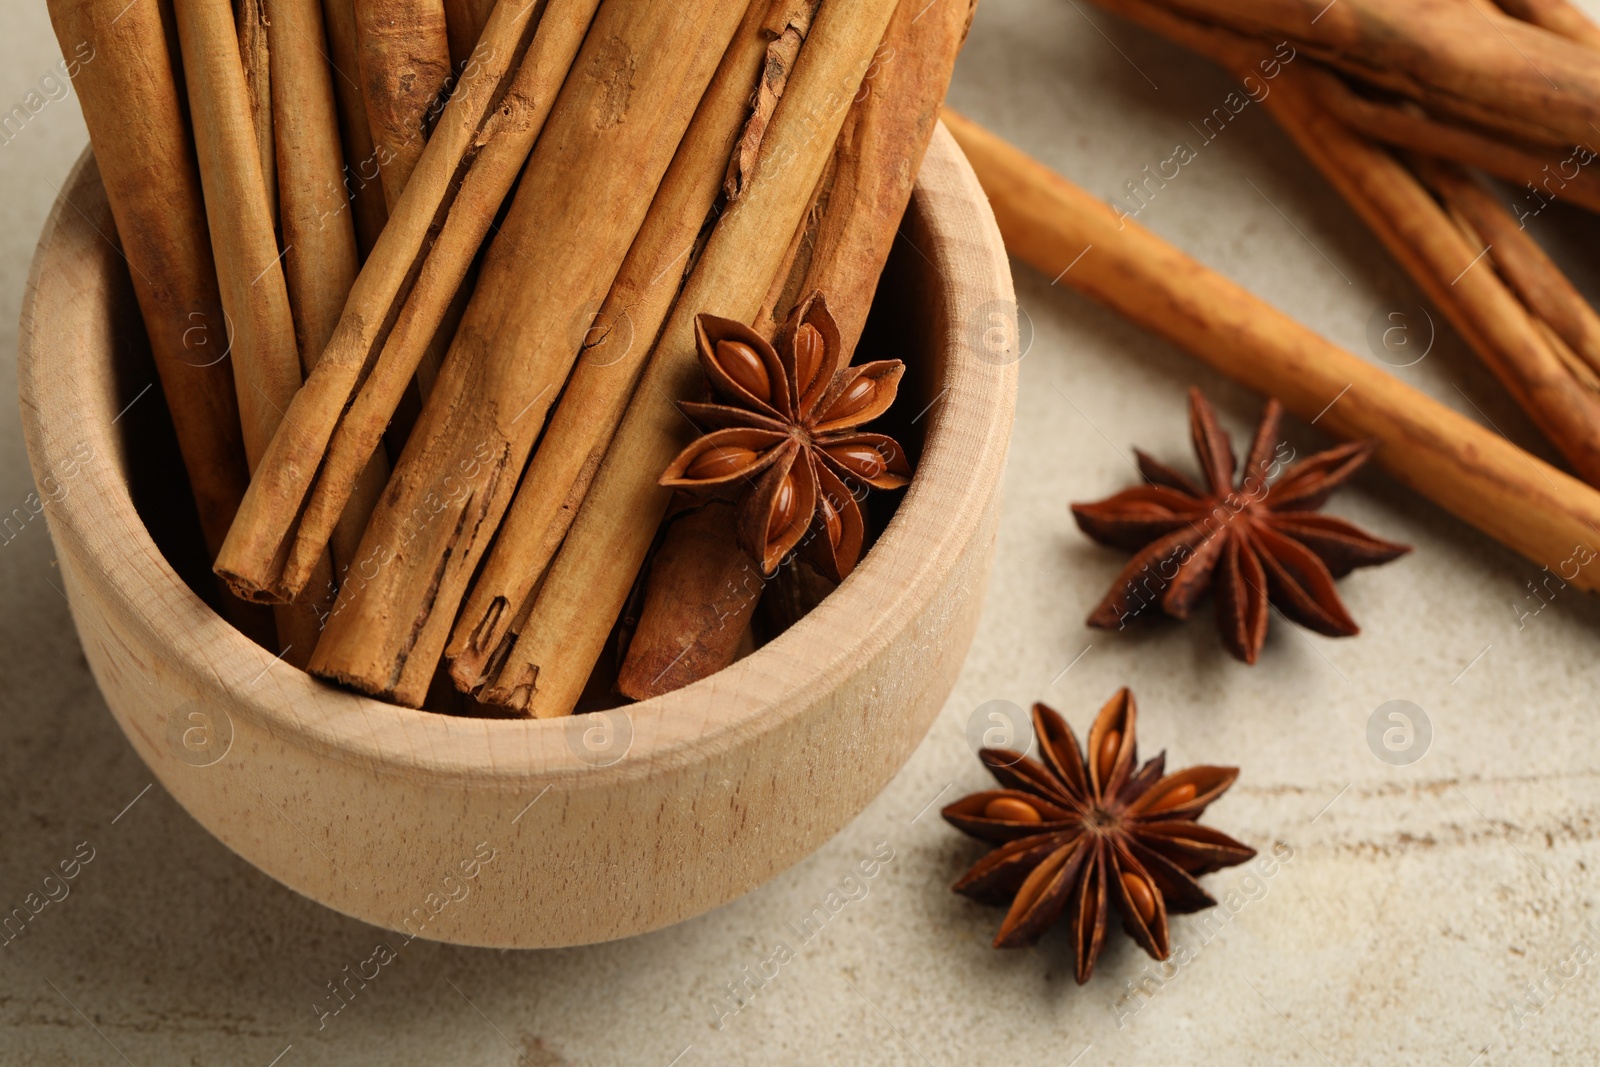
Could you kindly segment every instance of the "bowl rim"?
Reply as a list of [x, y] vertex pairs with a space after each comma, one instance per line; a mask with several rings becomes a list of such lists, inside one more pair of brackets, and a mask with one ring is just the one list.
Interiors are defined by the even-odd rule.
[[[938, 124], [912, 194], [925, 246], [912, 245], [943, 279], [932, 337], [948, 353], [945, 387], [922, 414], [930, 418], [916, 475], [891, 520], [853, 574], [817, 608], [783, 634], [720, 672], [672, 693], [624, 706], [634, 735], [626, 758], [600, 768], [580, 760], [565, 736], [579, 718], [473, 718], [407, 708], [339, 688], [282, 663], [224, 621], [183, 582], [156, 546], [135, 509], [127, 483], [113, 464], [88, 464], [73, 490], [49, 508], [52, 536], [67, 539], [99, 567], [100, 591], [121, 620], [142, 630], [228, 699], [227, 711], [276, 739], [390, 773], [462, 779], [526, 791], [529, 781], [623, 781], [688, 764], [784, 724], [814, 701], [819, 686], [832, 692], [865, 656], [881, 651], [933, 596], [975, 532], [934, 518], [974, 514], [995, 491], [1005, 463], [1016, 394], [1017, 361], [988, 359], [967, 328], [979, 316], [1015, 308], [1009, 265], [986, 199], [954, 139]], [[23, 300], [18, 367], [25, 438], [36, 458], [66, 425], [109, 455], [118, 452], [108, 413], [63, 403], [74, 392], [48, 380], [87, 366], [99, 353], [52, 343], [64, 327], [38, 321], [38, 303], [65, 228], [95, 225], [75, 200], [105, 202], [91, 148], [86, 148], [61, 187], [41, 234]], [[83, 531], [110, 527], [120, 531], [117, 554]], [[902, 541], [916, 553], [894, 551]]]

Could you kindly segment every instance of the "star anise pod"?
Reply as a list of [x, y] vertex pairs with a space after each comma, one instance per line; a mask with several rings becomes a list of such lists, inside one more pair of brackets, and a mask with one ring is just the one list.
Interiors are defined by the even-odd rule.
[[745, 324], [703, 313], [696, 318], [696, 342], [701, 365], [720, 403], [682, 402], [684, 413], [708, 432], [683, 450], [659, 479], [663, 486], [739, 495], [738, 535], [740, 543], [769, 576], [815, 524], [820, 528], [806, 546], [809, 558], [829, 577], [840, 581], [854, 568], [863, 548], [865, 526], [856, 494], [867, 486], [884, 489], [900, 488], [910, 481], [911, 468], [901, 447], [887, 435], [862, 432], [857, 428], [884, 413], [894, 401], [905, 365], [894, 359], [844, 367], [840, 335], [821, 293], [813, 292], [796, 307], [772, 345]]
[[1080, 529], [1095, 541], [1136, 552], [1087, 621], [1091, 627], [1119, 629], [1155, 602], [1170, 616], [1185, 620], [1208, 590], [1214, 591], [1218, 627], [1227, 650], [1246, 663], [1254, 663], [1265, 640], [1270, 604], [1294, 621], [1326, 636], [1352, 636], [1360, 631], [1336, 592], [1334, 581], [1357, 567], [1383, 564], [1411, 550], [1410, 546], [1379, 539], [1343, 520], [1316, 513], [1331, 494], [1367, 462], [1379, 444], [1374, 440], [1347, 443], [1315, 454], [1279, 472], [1294, 454], [1278, 437], [1282, 406], [1270, 399], [1262, 415], [1237, 486], [1233, 482], [1236, 462], [1229, 438], [1198, 388], [1190, 389], [1191, 433], [1206, 487], [1137, 450], [1138, 467], [1148, 482], [1098, 502], [1071, 506]]
[[1231, 786], [1239, 772], [1233, 767], [1196, 766], [1167, 776], [1164, 752], [1138, 767], [1134, 695], [1124, 687], [1101, 708], [1088, 734], [1088, 757], [1062, 716], [1043, 704], [1033, 705], [1033, 724], [1043, 763], [1011, 750], [984, 748], [979, 756], [1003, 788], [972, 794], [943, 809], [945, 819], [968, 835], [999, 844], [958, 881], [953, 889], [983, 903], [1010, 905], [993, 945], [998, 948], [1030, 946], [1067, 910], [1076, 958], [1076, 982], [1086, 982], [1102, 949], [1111, 900], [1127, 933], [1156, 960], [1170, 955], [1169, 915], [1198, 911], [1217, 903], [1196, 881], [1197, 876], [1252, 859], [1256, 851], [1197, 821], [1205, 809]]

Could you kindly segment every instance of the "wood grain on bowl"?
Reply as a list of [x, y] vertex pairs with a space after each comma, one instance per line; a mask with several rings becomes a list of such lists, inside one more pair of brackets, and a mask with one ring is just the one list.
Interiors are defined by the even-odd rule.
[[24, 305], [19, 370], [24, 428], [36, 478], [78, 450], [93, 457], [46, 512], [85, 654], [112, 712], [140, 756], [195, 819], [241, 856], [295, 890], [352, 916], [414, 936], [492, 947], [565, 946], [632, 935], [685, 919], [738, 897], [809, 854], [862, 810], [909, 757], [947, 697], [976, 627], [992, 553], [1016, 384], [1014, 309], [1008, 263], [986, 202], [960, 151], [941, 128], [929, 150], [875, 314], [895, 322], [918, 386], [907, 399], [925, 433], [916, 477], [892, 519], [855, 573], [811, 614], [753, 655], [690, 687], [608, 713], [560, 720], [479, 720], [405, 709], [332, 688], [273, 658], [215, 615], [163, 557], [129, 495], [140, 442], [123, 440], [118, 415], [128, 403], [160, 405], [159, 393], [141, 395], [144, 350], [129, 340], [132, 296], [92, 157], [80, 161], [45, 226]]

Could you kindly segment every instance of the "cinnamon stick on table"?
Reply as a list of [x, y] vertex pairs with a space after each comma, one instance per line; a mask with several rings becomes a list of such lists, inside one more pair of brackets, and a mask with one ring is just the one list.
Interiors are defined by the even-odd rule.
[[159, 4], [126, 5], [126, 0], [48, 0], [49, 13], [80, 103], [169, 409], [208, 550], [214, 558], [237, 509], [249, 477], [221, 303], [207, 230], [201, 185]]
[[[1463, 232], [1410, 170], [1386, 150], [1363, 139], [1318, 106], [1314, 68], [1283, 63], [1263, 104], [1285, 131], [1338, 190], [1447, 317], [1576, 471], [1591, 484], [1600, 484], [1600, 392], [1574, 386], [1573, 361], [1564, 360], [1561, 346], [1497, 274], [1479, 235]], [[1255, 71], [1267, 48], [1251, 38], [1185, 20], [1149, 0], [1097, 0], [1184, 45], [1214, 58], [1240, 75]], [[1443, 181], [1459, 185], [1449, 164], [1424, 164]]]
[[1425, 162], [1418, 167], [1421, 178], [1439, 195], [1449, 210], [1474, 231], [1480, 240], [1490, 248], [1489, 258], [1530, 312], [1550, 325], [1557, 336], [1595, 373], [1600, 373], [1600, 316], [1558, 267], [1483, 184], [1449, 168]]
[[1600, 49], [1600, 28], [1581, 10], [1567, 0], [1496, 0], [1498, 6], [1508, 14], [1593, 48]]
[[725, 167], [764, 64], [770, 36], [768, 0], [754, 0], [728, 46], [602, 306], [584, 335], [584, 348], [478, 577], [474, 580], [445, 652], [455, 684], [470, 693], [492, 678], [520, 628], [520, 620], [531, 606], [531, 595], [570, 526], [630, 398], [652, 345], [693, 262], [695, 245], [716, 202]]
[[[1332, 115], [1359, 133], [1389, 145], [1476, 167], [1504, 180], [1539, 191], [1539, 196], [1562, 199], [1600, 213], [1600, 170], [1587, 166], [1573, 166], [1594, 161], [1594, 148], [1555, 148], [1521, 143], [1502, 136], [1491, 136], [1472, 128], [1437, 121], [1408, 102], [1384, 103], [1356, 93], [1335, 73], [1309, 66], [1303, 73], [1306, 86]], [[1587, 144], [1600, 144], [1600, 132]]]
[[[977, 0], [937, 0], [932, 4], [899, 4], [842, 128], [811, 211], [807, 214], [779, 303], [769, 314], [772, 322], [785, 320], [799, 295], [821, 290], [836, 322], [847, 361], [859, 339], [907, 204]], [[714, 566], [699, 557], [721, 544], [733, 546], [733, 509], [711, 505], [672, 520], [649, 570], [644, 601], [617, 684], [625, 695], [641, 700], [685, 686], [730, 664], [767, 583], [736, 547]], [[798, 562], [770, 580], [795, 586], [787, 592], [796, 603], [803, 591], [825, 590], [829, 583], [798, 579]]]
[[1460, 0], [1295, 0], [1161, 0], [1153, 6], [1188, 19], [1277, 42], [1286, 39], [1302, 52], [1361, 79], [1418, 101], [1434, 113], [1499, 131], [1513, 138], [1563, 147], [1593, 141], [1595, 116], [1600, 113], [1600, 70], [1592, 49], [1538, 27], [1494, 11], [1474, 11]]
[[1265, 106], [1338, 189], [1545, 434], [1585, 480], [1600, 485], [1600, 395], [1573, 387], [1571, 376], [1527, 312], [1489, 263], [1483, 262], [1484, 244], [1467, 238], [1410, 172], [1387, 152], [1360, 139], [1318, 109], [1298, 86], [1292, 69], [1285, 68]]
[[[228, 0], [175, 0], [174, 5], [210, 236], [222, 306], [230, 327], [230, 350], [246, 455], [253, 465], [264, 453], [301, 380], [301, 367], [288, 295], [269, 208], [232, 10]], [[278, 636], [286, 647], [285, 660], [299, 665], [317, 641], [318, 625], [316, 598], [331, 580], [331, 568], [323, 566], [309, 600], [277, 610]]]
[[[529, 45], [537, 5], [500, 5], [485, 32], [487, 60], [453, 94], [400, 202], [354, 283], [334, 332], [306, 383], [286, 409], [281, 428], [261, 462], [216, 562], [216, 570], [239, 594], [258, 599], [290, 600], [305, 584], [362, 472], [376, 451], [394, 406], [382, 411], [370, 433], [362, 435], [322, 461], [364, 371], [377, 360], [365, 387], [375, 389], [384, 383], [381, 351], [391, 325], [416, 303], [406, 300], [427, 261], [444, 291], [456, 288], [541, 127], [542, 119], [579, 46], [597, 0], [555, 0]], [[283, 573], [292, 542], [305, 542], [296, 573], [289, 579]], [[508, 121], [501, 125], [492, 116], [513, 73], [517, 89], [504, 93]], [[393, 374], [396, 403], [414, 368], [414, 362]], [[319, 505], [299, 518], [320, 470]], [[476, 194], [485, 166], [500, 184]], [[427, 322], [422, 312], [417, 331], [430, 336], [438, 321]], [[447, 257], [459, 245], [453, 271], [434, 260]], [[449, 300], [448, 292], [434, 302], [439, 315]], [[466, 180], [458, 173], [470, 161]]]
[[406, 566], [380, 566], [366, 584], [347, 582], [310, 667], [312, 672], [415, 707], [421, 702], [437, 664], [466, 586], [505, 510], [536, 438], [576, 357], [583, 333], [574, 331], [575, 312], [603, 301], [744, 8], [723, 0], [604, 0], [529, 161], [503, 226], [490, 245], [476, 292], [427, 404], [363, 538], [362, 555], [403, 552]]
[[430, 127], [451, 78], [451, 62], [443, 0], [354, 0], [358, 62], [371, 133], [378, 153], [385, 200], [391, 213], [422, 153]]
[[571, 712], [643, 561], [670, 496], [655, 480], [693, 432], [674, 405], [700, 388], [700, 371], [695, 356], [692, 321], [701, 312], [748, 322], [755, 317], [835, 143], [846, 112], [894, 11], [893, 0], [861, 0], [852, 4], [822, 4], [766, 135], [755, 175], [739, 200], [720, 217], [667, 323], [595, 481], [535, 601], [532, 612], [496, 682], [482, 697], [542, 718]]
[[[1600, 537], [1600, 493], [1374, 366], [1342, 350], [1227, 279], [1210, 270], [982, 128], [947, 110], [944, 118], [986, 189], [1009, 250], [1052, 278], [1068, 263], [1077, 262], [1061, 281], [1127, 316], [1247, 387], [1280, 399], [1289, 410], [1347, 441], [1375, 437], [1383, 442], [1375, 461], [1401, 483], [1538, 564], [1554, 566], [1571, 557], [1575, 546], [1594, 545]], [[1600, 593], [1600, 575], [1581, 567], [1569, 582]]]

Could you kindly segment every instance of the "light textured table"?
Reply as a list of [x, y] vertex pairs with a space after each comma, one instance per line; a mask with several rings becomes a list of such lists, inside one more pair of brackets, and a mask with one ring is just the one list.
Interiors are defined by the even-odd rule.
[[[1128, 485], [1132, 444], [1189, 467], [1184, 389], [1201, 383], [1236, 436], [1249, 432], [1260, 400], [1035, 272], [1018, 267], [1018, 297], [1030, 329], [995, 575], [974, 649], [930, 737], [887, 791], [825, 849], [743, 900], [684, 925], [621, 943], [553, 952], [507, 954], [413, 942], [334, 1015], [327, 990], [392, 937], [293, 895], [212, 841], [150, 778], [110, 720], [79, 653], [42, 518], [4, 535], [0, 568], [0, 909], [21, 905], [60, 861], [93, 851], [62, 898], [0, 950], [0, 1064], [694, 1064], [819, 1062], [885, 1064], [1592, 1064], [1600, 1060], [1600, 926], [1593, 871], [1600, 868], [1600, 716], [1595, 705], [1600, 604], [1566, 589], [1533, 615], [1540, 571], [1372, 473], [1336, 497], [1328, 510], [1417, 549], [1402, 561], [1344, 579], [1340, 591], [1365, 630], [1358, 639], [1326, 640], [1275, 619], [1260, 665], [1249, 669], [1222, 654], [1208, 617], [1119, 635], [1087, 631], [1081, 621], [1122, 563], [1075, 531], [1067, 507]], [[1146, 749], [1167, 748], [1172, 763], [1237, 762], [1241, 781], [1207, 819], [1266, 852], [1281, 840], [1293, 854], [1268, 874], [1239, 867], [1206, 880], [1230, 904], [1208, 927], [1188, 916], [1173, 925], [1187, 962], [1163, 971], [1117, 933], [1089, 986], [1073, 984], [1068, 943], [1058, 931], [1036, 949], [999, 954], [987, 947], [1002, 914], [950, 894], [948, 886], [982, 850], [939, 820], [936, 807], [988, 781], [964, 739], [969, 715], [986, 700], [1050, 701], [1079, 729], [1120, 684], [1135, 687]], [[1213, 69], [1074, 0], [984, 0], [952, 93], [953, 104], [1102, 196], [1171, 155], [1233, 87]], [[1139, 221], [1363, 356], [1371, 316], [1418, 303], [1417, 291], [1258, 109], [1251, 105], [1154, 197]], [[14, 389], [14, 324], [34, 236], [85, 134], [71, 97], [50, 101], [0, 147], [0, 310], [7, 389]], [[1532, 429], [1456, 337], [1443, 329], [1426, 358], [1396, 374], [1527, 445]], [[0, 14], [0, 106], [51, 93], [56, 46], [39, 2]], [[1381, 762], [1368, 745], [1368, 717], [1391, 698], [1416, 702], [1433, 727], [1426, 755], [1408, 766]], [[13, 405], [0, 410], [0, 512], [25, 507], [31, 487]], [[1596, 247], [1596, 220], [1551, 209], [1535, 228], [1573, 250]], [[735, 1012], [726, 987], [762, 970], [781, 941], [795, 954]], [[810, 938], [796, 926], [837, 889], [845, 902]], [[848, 881], [858, 859], [893, 854], [870, 881]], [[1303, 450], [1324, 442], [1298, 423], [1290, 437]]]

